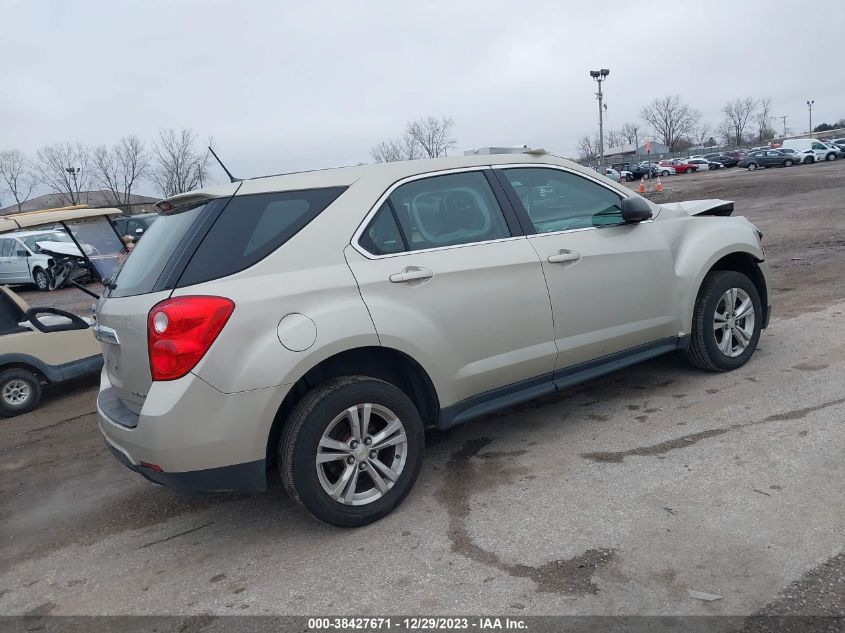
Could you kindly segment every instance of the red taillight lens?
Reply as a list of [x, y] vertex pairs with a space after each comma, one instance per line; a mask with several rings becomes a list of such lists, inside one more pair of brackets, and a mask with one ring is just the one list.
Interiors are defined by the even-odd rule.
[[174, 380], [183, 376], [196, 366], [215, 340], [233, 312], [235, 305], [230, 299], [211, 296], [186, 296], [166, 300], [156, 305], [151, 311], [148, 318], [148, 342], [151, 373], [154, 381]]

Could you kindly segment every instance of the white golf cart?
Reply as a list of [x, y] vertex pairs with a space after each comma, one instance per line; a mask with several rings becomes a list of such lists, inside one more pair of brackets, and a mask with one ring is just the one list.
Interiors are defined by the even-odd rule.
[[[9, 417], [33, 410], [40, 401], [43, 386], [99, 372], [103, 363], [100, 347], [91, 330], [93, 320], [51, 307], [31, 307], [7, 286], [0, 286], [0, 416]], [[89, 276], [106, 283], [128, 251], [108, 220], [108, 216], [121, 213], [118, 209], [91, 209], [72, 207], [0, 216], [0, 235], [23, 229], [61, 227], [74, 242], [56, 251], [52, 243], [43, 243], [42, 250], [50, 253], [49, 275], [51, 288], [72, 284], [97, 299], [97, 295], [76, 281], [80, 277]]]

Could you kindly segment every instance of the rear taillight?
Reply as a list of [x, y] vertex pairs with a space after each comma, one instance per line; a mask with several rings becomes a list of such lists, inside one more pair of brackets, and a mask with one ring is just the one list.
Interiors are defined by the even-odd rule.
[[158, 304], [150, 311], [148, 319], [148, 338], [149, 356], [152, 379], [158, 381], [173, 380], [182, 377], [195, 367], [216, 339], [234, 310], [235, 304], [228, 298], [209, 296], [186, 296], [166, 300]]

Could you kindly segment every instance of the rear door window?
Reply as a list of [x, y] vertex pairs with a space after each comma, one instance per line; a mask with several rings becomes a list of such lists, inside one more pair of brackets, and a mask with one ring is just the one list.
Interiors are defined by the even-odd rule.
[[479, 170], [459, 173], [438, 175], [412, 181], [401, 185], [390, 194], [389, 199], [408, 247], [412, 251], [481, 242], [510, 237], [510, 232], [503, 213], [483, 172]]
[[[277, 249], [300, 231], [340, 196], [346, 187], [327, 188], [236, 196], [228, 204], [206, 234], [177, 283], [178, 288], [234, 274], [255, 264]], [[164, 218], [152, 223], [147, 235], [139, 243], [139, 247], [144, 245], [162, 225]]]

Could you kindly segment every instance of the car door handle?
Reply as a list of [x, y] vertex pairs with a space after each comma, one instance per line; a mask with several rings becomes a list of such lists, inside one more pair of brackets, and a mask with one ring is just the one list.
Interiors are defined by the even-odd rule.
[[432, 270], [424, 268], [414, 267], [407, 267], [401, 272], [390, 275], [389, 280], [392, 283], [403, 283], [412, 281], [423, 280], [432, 278], [434, 274]]
[[574, 262], [579, 261], [581, 257], [580, 253], [573, 251], [564, 250], [554, 255], [548, 256], [548, 263], [563, 263]]

